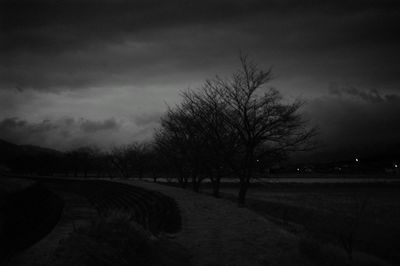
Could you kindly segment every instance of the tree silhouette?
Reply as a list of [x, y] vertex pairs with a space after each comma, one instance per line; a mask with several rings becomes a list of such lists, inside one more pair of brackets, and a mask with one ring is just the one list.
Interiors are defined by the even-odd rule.
[[217, 77], [211, 80], [207, 80], [199, 90], [189, 90], [182, 93], [183, 101], [174, 108], [170, 108], [162, 120], [161, 128], [156, 135], [156, 141], [176, 152], [176, 157], [182, 165], [187, 165], [194, 184], [200, 180], [196, 177], [200, 172], [205, 172], [211, 177], [215, 189], [214, 194], [218, 195], [219, 180], [228, 167], [238, 179], [240, 184], [238, 198], [240, 204], [244, 203], [247, 190], [256, 168], [256, 162], [263, 159], [264, 163], [272, 158], [283, 158], [290, 152], [311, 148], [310, 141], [315, 134], [315, 129], [307, 127], [307, 121], [302, 118], [298, 111], [304, 102], [297, 100], [292, 103], [285, 103], [280, 93], [275, 89], [266, 87], [272, 76], [270, 70], [266, 71], [262, 70], [245, 56], [240, 56], [241, 67], [227, 79]]
[[310, 148], [310, 140], [315, 134], [315, 129], [306, 127], [307, 123], [297, 111], [304, 103], [298, 100], [292, 103], [284, 103], [281, 95], [276, 89], [266, 87], [266, 84], [272, 79], [271, 70], [266, 71], [262, 70], [254, 63], [248, 60], [247, 56], [240, 55], [241, 68], [233, 74], [231, 78], [227, 79], [222, 79], [217, 77], [213, 80], [207, 82], [207, 87], [215, 91], [218, 96], [224, 104], [225, 110], [224, 121], [233, 133], [237, 134], [240, 147], [238, 151], [238, 160], [231, 164], [239, 177], [240, 187], [238, 197], [239, 203], [244, 203], [246, 194], [250, 181], [254, 174], [255, 164], [257, 159], [273, 154], [277, 156], [288, 152]]

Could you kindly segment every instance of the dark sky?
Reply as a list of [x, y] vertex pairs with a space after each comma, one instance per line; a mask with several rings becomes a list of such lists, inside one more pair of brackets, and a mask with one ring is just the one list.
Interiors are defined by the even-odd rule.
[[206, 79], [215, 75], [226, 76], [238, 67], [238, 54], [240, 50], [247, 52], [261, 67], [272, 68], [276, 78], [270, 83], [290, 99], [300, 97], [308, 102], [303, 110], [309, 119], [320, 128], [321, 151], [351, 156], [356, 153], [372, 154], [399, 147], [400, 125], [400, 9], [395, 1], [376, 0], [342, 1], [256, 1], [177, 1], [156, 0], [130, 1], [53, 1], [48, 2], [28, 1], [0, 1], [0, 138], [19, 143], [27, 143], [62, 149], [89, 144], [97, 144], [105, 147], [150, 138], [166, 105], [179, 101], [179, 91], [188, 88], [196, 88]]

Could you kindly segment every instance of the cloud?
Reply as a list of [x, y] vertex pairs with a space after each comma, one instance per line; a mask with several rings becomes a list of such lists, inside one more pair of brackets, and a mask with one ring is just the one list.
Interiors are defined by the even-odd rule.
[[336, 86], [331, 86], [330, 90], [329, 88], [329, 93], [332, 95], [340, 97], [349, 97], [357, 98], [364, 101], [374, 103], [380, 103], [386, 101], [400, 102], [400, 95], [394, 94], [383, 94], [379, 92], [379, 91], [375, 89], [371, 90], [361, 90], [357, 88], [353, 87], [345, 87], [339, 88]]
[[158, 113], [153, 113], [138, 115], [134, 117], [134, 121], [136, 125], [141, 126], [146, 126], [152, 124], [159, 124], [160, 120], [160, 118], [162, 115], [163, 114], [156, 112]]
[[0, 130], [1, 132], [8, 131], [17, 131], [22, 128], [30, 132], [31, 133], [39, 133], [51, 131], [57, 129], [58, 127], [57, 125], [53, 125], [49, 120], [43, 120], [42, 122], [36, 123], [28, 123], [27, 121], [14, 117], [10, 118], [7, 118], [1, 121], [0, 122]]
[[[400, 24], [399, 7], [396, 1], [381, 0], [327, 1], [258, 0], [182, 1], [141, 0], [129, 1], [77, 1], [68, 0], [46, 1], [23, 0], [9, 1], [0, 1], [0, 105], [1, 137], [60, 148], [88, 143], [112, 145], [150, 136], [166, 103], [171, 104], [179, 101], [179, 90], [195, 87], [216, 74], [227, 77], [238, 65], [237, 55], [240, 49], [246, 51], [260, 66], [268, 68], [272, 65], [277, 78], [270, 83], [289, 97], [303, 96], [312, 99], [306, 109], [312, 119], [321, 125], [326, 146], [335, 143], [344, 148], [375, 142], [381, 139], [389, 143], [397, 132], [394, 113], [398, 110], [400, 83], [399, 39], [398, 28]], [[326, 94], [328, 83], [352, 84], [344, 88], [332, 87], [330, 93]]]
[[53, 124], [48, 120], [44, 120], [35, 123], [31, 123], [25, 120], [14, 117], [6, 118], [0, 121], [0, 138], [19, 144], [26, 144], [41, 143], [46, 144], [49, 135], [55, 134], [59, 129], [59, 125]]
[[318, 139], [320, 143], [320, 149], [313, 152], [315, 154], [314, 159], [329, 159], [336, 160], [351, 159], [356, 155], [363, 157], [386, 155], [399, 155], [400, 141], [398, 136], [400, 136], [400, 125], [398, 122], [398, 114], [400, 114], [400, 95], [396, 94], [385, 94], [378, 91], [366, 91], [355, 88], [346, 88], [331, 91], [327, 95], [309, 100], [308, 104], [303, 108], [310, 121], [319, 127], [319, 134]]
[[114, 118], [110, 118], [103, 121], [91, 121], [86, 119], [81, 121], [80, 124], [80, 128], [85, 132], [90, 133], [103, 130], [117, 130], [120, 126]]
[[283, 75], [325, 75], [348, 78], [347, 73], [352, 72], [353, 78], [377, 82], [398, 83], [399, 62], [393, 59], [398, 52], [399, 39], [396, 26], [400, 23], [395, 1], [317, 1], [263, 1], [259, 0], [245, 1], [177, 1], [104, 1], [97, 3], [86, 1], [78, 3], [74, 1], [1, 1], [0, 46], [0, 89], [29, 88], [48, 91], [83, 89], [90, 87], [135, 84], [161, 83], [189, 77], [191, 72], [210, 72], [212, 68], [219, 67], [219, 72], [231, 64], [239, 49], [244, 49], [269, 64], [282, 65]]
[[[33, 122], [15, 117], [7, 118], [0, 121], [0, 138], [19, 144], [30, 144], [61, 149], [68, 149], [75, 146], [92, 144], [102, 146], [104, 143], [109, 144], [111, 140], [106, 139], [107, 136], [116, 137], [109, 132], [116, 132], [120, 127], [120, 125], [114, 118], [106, 119], [102, 121], [93, 121], [82, 118], [78, 120], [70, 117], [66, 117], [55, 120], [50, 120], [46, 119], [38, 122]], [[107, 131], [108, 133], [104, 135]]]

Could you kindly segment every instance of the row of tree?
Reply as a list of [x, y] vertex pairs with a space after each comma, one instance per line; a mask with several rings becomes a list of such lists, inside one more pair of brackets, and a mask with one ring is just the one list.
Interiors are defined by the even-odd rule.
[[57, 175], [76, 177], [141, 177], [152, 168], [150, 165], [153, 161], [153, 150], [150, 144], [135, 142], [131, 144], [115, 147], [107, 152], [94, 146], [86, 147], [82, 147], [65, 152], [61, 152], [49, 149], [32, 152], [18, 151], [17, 153], [6, 156], [0, 161], [0, 165], [5, 165], [11, 171], [15, 173], [30, 175], [46, 175], [50, 176]]
[[150, 143], [135, 143], [114, 148], [106, 152], [94, 147], [84, 147], [64, 153], [51, 153], [17, 158], [15, 168], [29, 174], [51, 174], [56, 173], [69, 176], [134, 177], [152, 176], [155, 181], [157, 177], [174, 177], [184, 187], [190, 183], [194, 191], [199, 191], [201, 182], [206, 178], [211, 181], [214, 196], [219, 198], [219, 190], [222, 178], [235, 178], [239, 185], [238, 197], [239, 203], [243, 203], [251, 180], [257, 172], [270, 166], [275, 162], [283, 160], [291, 152], [310, 148], [310, 141], [315, 132], [313, 128], [308, 127], [306, 122], [298, 112], [303, 103], [297, 100], [291, 103], [285, 102], [278, 91], [266, 86], [271, 79], [271, 70], [263, 71], [245, 56], [240, 57], [241, 67], [230, 78], [224, 79], [217, 77], [206, 81], [202, 87], [195, 90], [187, 90], [181, 93], [182, 101], [174, 107], [170, 107], [161, 119], [161, 124], [154, 134], [154, 140]]
[[267, 87], [267, 83], [271, 80], [271, 70], [263, 71], [245, 56], [240, 56], [241, 67], [230, 78], [224, 79], [217, 77], [211, 80], [207, 80], [202, 87], [196, 90], [187, 90], [182, 93], [182, 102], [174, 107], [168, 109], [167, 113], [162, 117], [160, 129], [156, 132], [154, 140], [157, 151], [179, 174], [177, 178], [182, 184], [191, 179], [194, 191], [198, 191], [200, 183], [204, 178], [210, 178], [213, 185], [214, 196], [218, 197], [221, 179], [226, 176], [237, 178], [239, 185], [238, 199], [240, 203], [244, 203], [247, 190], [251, 180], [254, 176], [259, 164], [266, 165], [286, 158], [290, 152], [309, 149], [313, 146], [311, 140], [315, 133], [315, 129], [307, 126], [306, 122], [298, 111], [304, 102], [297, 100], [292, 103], [284, 102], [281, 95], [276, 89]]

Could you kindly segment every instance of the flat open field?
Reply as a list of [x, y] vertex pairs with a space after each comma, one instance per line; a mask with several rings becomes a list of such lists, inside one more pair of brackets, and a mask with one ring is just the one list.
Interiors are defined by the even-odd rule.
[[[272, 219], [299, 234], [307, 233], [320, 241], [333, 244], [343, 248], [345, 243], [352, 242], [354, 250], [365, 252], [400, 265], [400, 255], [396, 247], [400, 246], [400, 184], [335, 184], [267, 184], [256, 184], [248, 190], [247, 207], [264, 216]], [[222, 188], [222, 196], [232, 200], [236, 199], [237, 189], [231, 184]]]

